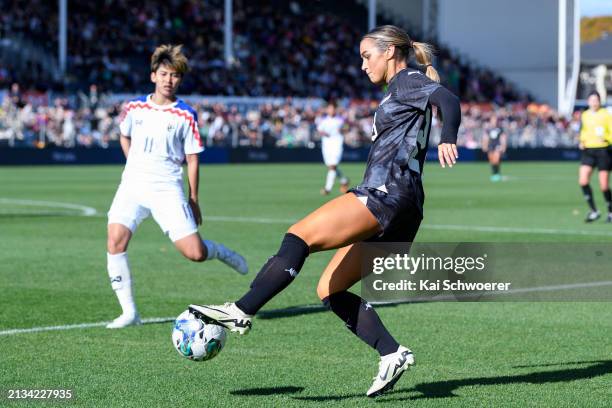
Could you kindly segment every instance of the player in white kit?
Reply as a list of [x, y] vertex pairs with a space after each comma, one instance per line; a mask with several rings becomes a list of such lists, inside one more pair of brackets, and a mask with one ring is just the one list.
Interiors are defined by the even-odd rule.
[[343, 152], [343, 145], [344, 139], [341, 130], [344, 125], [344, 119], [339, 115], [337, 115], [335, 104], [330, 102], [325, 109], [326, 114], [318, 120], [317, 126], [317, 130], [321, 135], [321, 143], [324, 162], [328, 169], [325, 185], [320, 194], [326, 195], [330, 193], [336, 178], [340, 179], [340, 191], [345, 194], [348, 190], [349, 180], [343, 175], [338, 166], [341, 160]]
[[[107, 266], [111, 283], [122, 309], [122, 314], [106, 327], [111, 328], [120, 328], [141, 323], [133, 297], [131, 275], [126, 251], [130, 240], [138, 225], [150, 215], [185, 257], [196, 262], [212, 259], [219, 259], [243, 275], [249, 270], [243, 257], [219, 243], [202, 239], [196, 228], [202, 221], [198, 200], [199, 174], [199, 153], [205, 150], [198, 131], [197, 112], [184, 102], [176, 98], [176, 92], [184, 75], [188, 69], [188, 61], [181, 51], [181, 46], [165, 45], [157, 48], [151, 58], [151, 80], [155, 85], [155, 93], [131, 101], [125, 105], [120, 121], [120, 143], [127, 160], [120, 184], [108, 214]], [[187, 165], [189, 191], [187, 200], [183, 190], [182, 164], [185, 160]]]

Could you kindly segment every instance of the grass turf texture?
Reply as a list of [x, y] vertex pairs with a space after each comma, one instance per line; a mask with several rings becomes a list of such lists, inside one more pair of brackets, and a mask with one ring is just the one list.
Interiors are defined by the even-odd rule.
[[[231, 334], [225, 350], [211, 362], [195, 363], [179, 357], [170, 341], [171, 323], [150, 324], [118, 331], [94, 328], [0, 336], [0, 406], [40, 405], [40, 401], [7, 401], [7, 389], [38, 388], [71, 388], [76, 396], [69, 406], [278, 406], [407, 406], [419, 407], [490, 406], [608, 406], [612, 405], [611, 303], [427, 303], [379, 307], [379, 313], [397, 339], [416, 351], [417, 367], [405, 374], [392, 393], [372, 401], [363, 397], [377, 369], [378, 356], [346, 330], [336, 316], [319, 308], [287, 309], [294, 306], [318, 304], [315, 289], [318, 277], [332, 253], [312, 254], [295, 283], [265, 307], [266, 315], [255, 320], [253, 333], [243, 338]], [[118, 316], [119, 306], [107, 280], [105, 250], [106, 213], [118, 183], [122, 168], [113, 166], [84, 167], [0, 167], [1, 198], [72, 203], [93, 207], [100, 215], [92, 217], [71, 216], [70, 210], [0, 203], [0, 330], [104, 321]], [[242, 252], [250, 263], [252, 273], [244, 278], [217, 262], [197, 264], [184, 261], [151, 218], [142, 224], [129, 249], [137, 303], [143, 318], [177, 316], [190, 302], [219, 303], [241, 295], [260, 266], [276, 250], [289, 221], [301, 218], [329, 198], [317, 195], [326, 171], [322, 165], [226, 165], [202, 167], [201, 203], [206, 219], [200, 231], [206, 237], [224, 242]], [[576, 164], [511, 163], [503, 165], [509, 181], [491, 184], [486, 164], [464, 164], [444, 170], [430, 163], [425, 170], [426, 201], [424, 225], [417, 237], [418, 241], [612, 242], [612, 225], [583, 223], [585, 208], [576, 180]], [[364, 165], [343, 165], [343, 170], [355, 181], [359, 181]], [[457, 226], [510, 227], [517, 230], [468, 230]], [[233, 217], [274, 219], [278, 222], [231, 221]], [[554, 235], [540, 230], [565, 231]]]

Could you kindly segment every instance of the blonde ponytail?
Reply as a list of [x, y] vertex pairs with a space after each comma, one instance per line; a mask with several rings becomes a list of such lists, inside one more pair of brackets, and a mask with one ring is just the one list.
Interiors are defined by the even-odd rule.
[[432, 66], [432, 60], [434, 51], [434, 47], [432, 45], [425, 43], [412, 41], [412, 45], [417, 63], [421, 64], [426, 66], [426, 75], [431, 79], [436, 82], [440, 82], [440, 78], [438, 73], [436, 69]]
[[384, 25], [375, 28], [362, 37], [374, 40], [379, 50], [383, 52], [391, 45], [395, 46], [400, 58], [408, 59], [411, 47], [414, 51], [417, 63], [426, 66], [426, 75], [435, 82], [440, 82], [440, 78], [438, 72], [432, 65], [432, 60], [434, 52], [434, 47], [426, 43], [412, 41], [406, 32], [397, 26], [389, 25]]

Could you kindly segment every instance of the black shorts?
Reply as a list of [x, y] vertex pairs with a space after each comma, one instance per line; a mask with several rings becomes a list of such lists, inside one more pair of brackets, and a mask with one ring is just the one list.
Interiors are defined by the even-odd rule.
[[581, 160], [581, 164], [592, 167], [597, 167], [601, 171], [607, 171], [611, 169], [612, 162], [609, 149], [605, 147], [600, 148], [586, 148], [582, 151]]
[[364, 201], [366, 206], [379, 222], [382, 232], [363, 241], [368, 242], [413, 242], [418, 231], [422, 218], [422, 208], [418, 203], [423, 201], [416, 200], [409, 195], [399, 193], [392, 191], [387, 193], [374, 189], [358, 186], [348, 191]]
[[489, 153], [501, 151], [502, 147], [501, 144], [490, 144], [488, 147], [486, 152]]

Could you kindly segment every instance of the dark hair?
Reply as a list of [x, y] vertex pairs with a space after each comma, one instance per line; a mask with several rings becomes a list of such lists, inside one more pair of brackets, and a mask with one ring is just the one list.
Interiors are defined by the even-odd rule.
[[151, 72], [156, 72], [161, 65], [167, 65], [175, 70], [181, 76], [189, 70], [188, 61], [184, 54], [182, 52], [182, 45], [162, 45], [156, 48], [151, 58]]
[[587, 99], [592, 96], [597, 96], [598, 99], [601, 103], [601, 98], [600, 94], [596, 91], [592, 91], [588, 94]]

